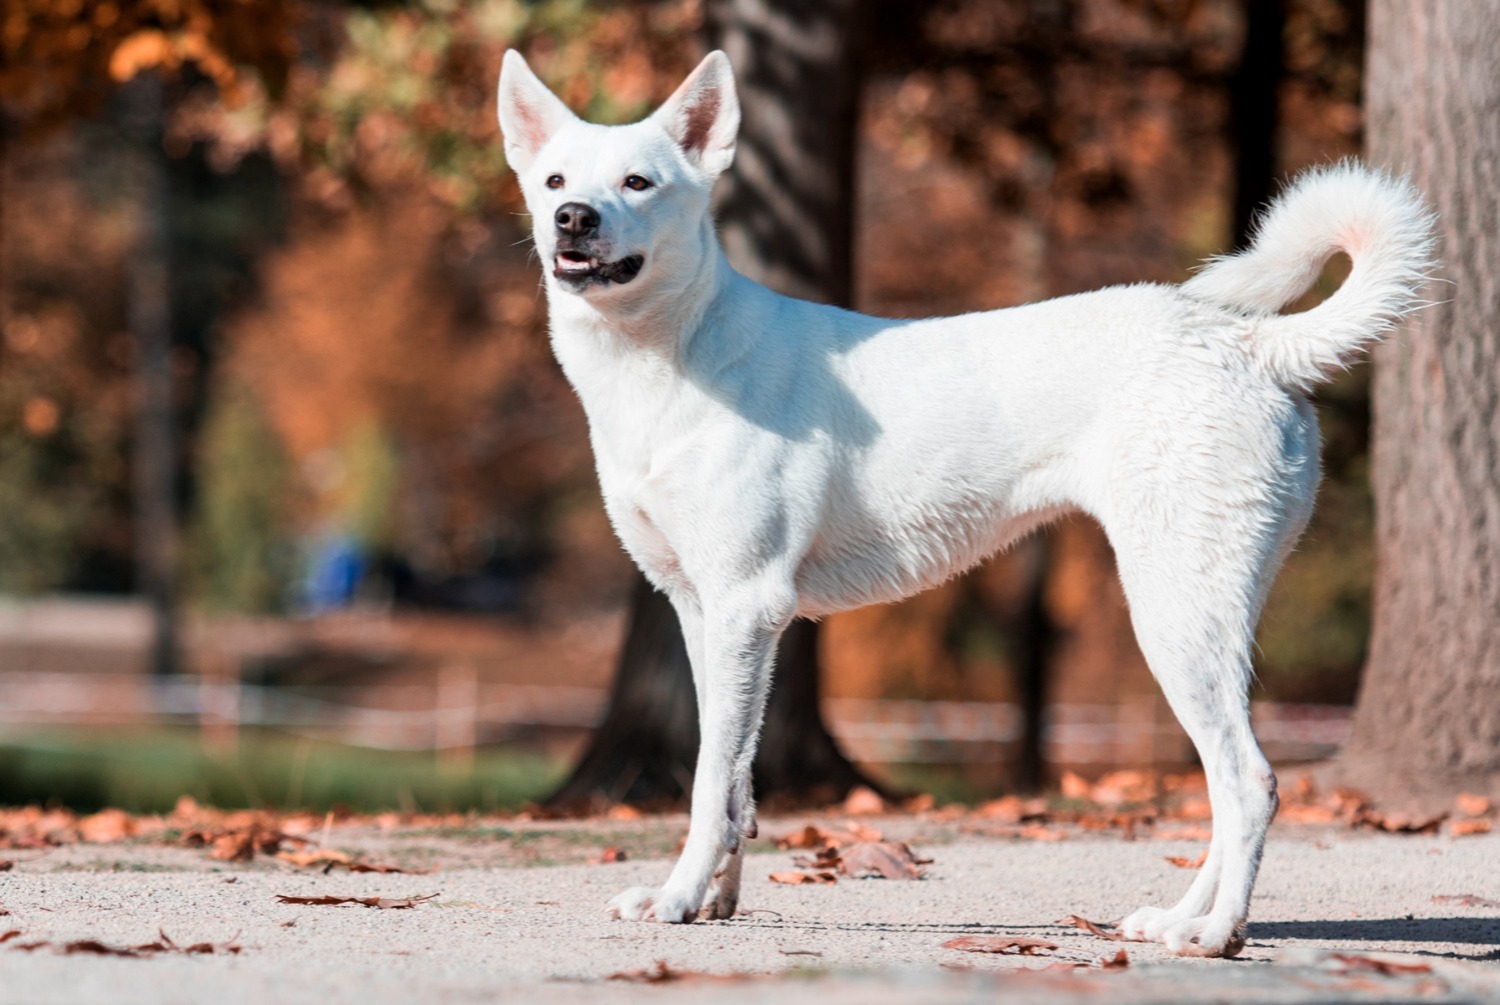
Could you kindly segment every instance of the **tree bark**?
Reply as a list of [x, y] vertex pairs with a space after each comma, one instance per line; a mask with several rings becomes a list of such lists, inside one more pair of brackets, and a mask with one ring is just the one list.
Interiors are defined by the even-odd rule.
[[178, 669], [177, 592], [176, 427], [171, 360], [172, 340], [167, 231], [168, 189], [161, 140], [164, 118], [163, 80], [155, 72], [138, 75], [124, 87], [126, 125], [136, 143], [135, 174], [137, 232], [128, 275], [128, 320], [135, 342], [136, 427], [134, 456], [135, 542], [138, 588], [148, 599], [153, 625], [149, 665], [154, 676], [172, 675]]
[[1272, 195], [1278, 157], [1279, 93], [1284, 67], [1285, 0], [1252, 0], [1245, 8], [1245, 36], [1239, 65], [1229, 80], [1230, 121], [1230, 144], [1234, 160], [1234, 201], [1233, 212], [1234, 248], [1247, 248], [1256, 217]]
[[1500, 7], [1485, 0], [1374, 0], [1371, 6], [1367, 86], [1368, 131], [1371, 161], [1408, 173], [1438, 213], [1442, 279], [1429, 296], [1444, 301], [1418, 313], [1405, 332], [1377, 349], [1373, 394], [1374, 440], [1372, 463], [1378, 560], [1371, 648], [1349, 742], [1338, 763], [1338, 774], [1382, 800], [1431, 802], [1466, 788], [1495, 788], [1500, 777], [1500, 236], [1500, 80], [1494, 59], [1500, 50]]
[[[759, 0], [709, 0], [706, 10], [710, 45], [725, 49], [734, 65], [742, 113], [735, 163], [719, 199], [720, 235], [731, 263], [743, 273], [787, 295], [848, 306], [852, 298], [854, 139], [858, 105], [856, 3], [852, 0]], [[664, 803], [679, 801], [689, 793], [698, 744], [698, 715], [690, 667], [676, 616], [667, 599], [638, 576], [632, 594], [630, 621], [605, 718], [572, 775], [547, 803], [559, 808], [600, 802]], [[873, 784], [842, 753], [821, 718], [817, 624], [798, 620], [786, 631], [778, 651], [775, 677], [753, 772], [757, 800], [826, 801], [841, 797], [857, 784]]]

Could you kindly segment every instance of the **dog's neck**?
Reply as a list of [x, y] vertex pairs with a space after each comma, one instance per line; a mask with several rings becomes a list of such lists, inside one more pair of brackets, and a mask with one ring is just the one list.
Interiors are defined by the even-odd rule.
[[553, 336], [560, 358], [579, 352], [615, 354], [624, 353], [661, 362], [678, 360], [699, 335], [710, 308], [729, 288], [746, 280], [729, 265], [710, 219], [704, 221], [695, 241], [662, 251], [652, 266], [653, 275], [637, 289], [634, 284], [623, 287], [601, 302], [563, 290], [550, 276], [547, 284]]

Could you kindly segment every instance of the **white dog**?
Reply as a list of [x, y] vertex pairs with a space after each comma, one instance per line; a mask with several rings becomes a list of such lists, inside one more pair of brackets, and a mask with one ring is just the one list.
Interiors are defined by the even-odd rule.
[[[1255, 624], [1275, 573], [1307, 522], [1319, 476], [1319, 435], [1306, 392], [1412, 310], [1429, 261], [1431, 219], [1409, 185], [1349, 164], [1306, 174], [1269, 210], [1250, 251], [1213, 262], [1184, 286], [1124, 286], [1017, 308], [926, 320], [885, 320], [780, 296], [734, 272], [722, 253], [710, 213], [710, 189], [733, 158], [740, 109], [725, 55], [711, 53], [660, 110], [640, 123], [610, 128], [580, 121], [510, 51], [499, 82], [499, 114], [508, 158], [520, 180], [546, 276], [554, 351], [585, 407], [606, 508], [627, 551], [676, 607], [691, 656], [703, 729], [685, 848], [664, 887], [626, 890], [609, 905], [618, 918], [681, 922], [734, 914], [742, 865], [741, 842], [755, 830], [750, 774], [778, 638], [790, 621], [903, 598], [948, 579], [1068, 510], [1098, 518], [1113, 545], [1140, 646], [1204, 763], [1215, 820], [1209, 857], [1185, 897], [1172, 909], [1141, 908], [1122, 922], [1125, 935], [1198, 956], [1238, 953], [1266, 830], [1277, 808], [1274, 776], [1251, 731], [1247, 698]], [[1276, 311], [1311, 285], [1329, 255], [1342, 248], [1355, 263], [1344, 286], [1317, 309], [1290, 316]]]

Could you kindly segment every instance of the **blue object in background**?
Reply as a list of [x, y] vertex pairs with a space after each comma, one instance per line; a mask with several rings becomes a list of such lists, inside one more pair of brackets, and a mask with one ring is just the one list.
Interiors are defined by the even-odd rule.
[[353, 602], [367, 567], [367, 558], [363, 547], [358, 540], [346, 532], [336, 531], [321, 535], [313, 543], [310, 549], [307, 572], [303, 582], [302, 599], [305, 612], [314, 614], [346, 608]]

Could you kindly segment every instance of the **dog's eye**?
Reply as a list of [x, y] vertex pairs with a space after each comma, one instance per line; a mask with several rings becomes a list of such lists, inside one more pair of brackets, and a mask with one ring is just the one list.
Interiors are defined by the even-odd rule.
[[639, 175], [633, 174], [626, 177], [623, 184], [628, 188], [635, 191], [643, 191], [652, 187], [652, 182]]
[[561, 189], [565, 183], [563, 176], [559, 174], [552, 174], [546, 180], [546, 186], [550, 189]]

